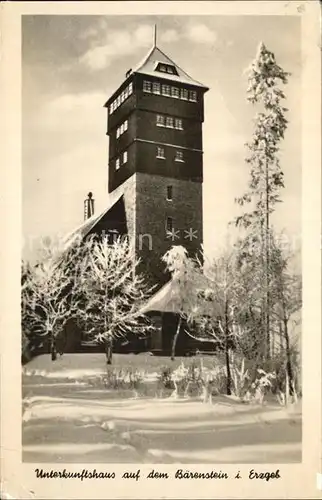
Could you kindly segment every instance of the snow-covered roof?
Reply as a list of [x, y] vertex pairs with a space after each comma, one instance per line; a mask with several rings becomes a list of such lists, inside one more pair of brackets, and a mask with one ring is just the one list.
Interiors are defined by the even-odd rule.
[[[207, 87], [198, 81], [193, 79], [172, 60], [163, 52], [156, 46], [153, 46], [146, 56], [144, 58], [131, 72], [151, 76], [159, 76], [166, 79], [180, 83], [188, 84], [200, 87], [208, 91], [208, 87]], [[156, 71], [157, 64], [160, 63], [167, 64], [175, 67], [177, 74], [170, 74], [163, 72]]]
[[87, 219], [75, 229], [65, 237], [63, 242], [64, 246], [64, 250], [66, 250], [72, 246], [73, 244], [79, 237], [84, 238], [87, 236], [94, 227], [111, 208], [120, 200], [123, 195], [123, 192], [119, 192], [117, 196], [110, 196], [109, 202], [106, 208], [102, 212], [98, 214], [94, 214], [94, 215]]
[[169, 282], [164, 285], [160, 290], [153, 295], [143, 307], [140, 312], [143, 314], [154, 311], [165, 312], [178, 312], [178, 308], [175, 299], [178, 295], [178, 285], [176, 281], [172, 278]]

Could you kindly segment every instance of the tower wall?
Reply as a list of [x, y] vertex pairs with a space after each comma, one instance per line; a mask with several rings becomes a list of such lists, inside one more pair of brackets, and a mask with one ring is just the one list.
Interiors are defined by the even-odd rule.
[[[113, 191], [113, 198], [123, 194], [127, 233], [131, 242], [135, 245], [136, 255], [140, 260], [139, 271], [145, 275], [151, 285], [161, 286], [168, 281], [169, 275], [165, 273], [165, 268], [160, 258], [174, 245], [181, 245], [186, 247], [190, 256], [194, 256], [200, 252], [203, 241], [202, 198], [202, 183], [169, 177], [137, 172]], [[169, 238], [166, 231], [166, 217], [172, 217], [174, 229], [179, 237]], [[172, 200], [167, 199], [167, 187], [172, 185]], [[113, 226], [103, 229], [118, 229]], [[189, 238], [190, 228], [193, 232]]]
[[181, 119], [182, 123], [182, 130], [178, 130], [175, 128], [171, 128], [161, 127], [156, 125], [156, 119], [157, 113], [153, 111], [142, 110], [138, 110], [136, 114], [137, 118], [136, 128], [138, 137], [144, 140], [156, 141], [171, 144], [176, 144], [182, 147], [189, 148], [196, 150], [202, 151], [202, 122], [190, 119], [189, 119], [180, 114], [179, 113], [177, 108], [172, 102], [172, 107], [169, 113], [167, 114], [164, 109], [159, 113], [162, 115]]
[[[184, 181], [195, 181], [202, 182], [202, 152], [198, 151], [182, 149], [171, 144], [161, 144], [164, 151], [165, 158], [156, 158], [157, 148], [160, 144], [156, 142], [150, 142], [138, 141], [136, 145], [137, 171], [142, 173], [151, 174], [152, 176], [167, 177], [171, 177], [178, 180], [182, 179]], [[176, 161], [176, 155], [177, 151], [182, 152], [184, 161]]]
[[[203, 122], [204, 118], [204, 109], [202, 92], [196, 87], [175, 81], [162, 80], [162, 74], [159, 73], [154, 76], [149, 75], [147, 76], [139, 74], [135, 76], [135, 83], [136, 105], [137, 109], [144, 109], [156, 112], [161, 112], [171, 115], [174, 111], [177, 116], [179, 116]], [[181, 90], [181, 88], [197, 90], [199, 94], [199, 99], [197, 103], [186, 100], [176, 99], [169, 97], [144, 92], [143, 87], [143, 81], [145, 80], [165, 83], [167, 84], [174, 85]]]
[[111, 162], [123, 151], [131, 144], [137, 135], [137, 120], [136, 113], [130, 112], [130, 114], [126, 114], [123, 118], [120, 119], [118, 126], [126, 120], [127, 120], [128, 124], [128, 128], [126, 132], [121, 135], [117, 138], [116, 133], [117, 127], [110, 130], [109, 135], [109, 161]]
[[[137, 254], [141, 259], [141, 270], [148, 276], [148, 280], [161, 286], [170, 278], [165, 273], [161, 258], [168, 249], [175, 245], [182, 245], [186, 247], [190, 255], [194, 255], [200, 251], [203, 239], [202, 218], [202, 183], [188, 181], [137, 172], [135, 186], [136, 197], [135, 218], [135, 238]], [[166, 217], [172, 217], [175, 230], [179, 231], [178, 238], [172, 239], [166, 236]], [[173, 196], [173, 201], [167, 200], [167, 186], [172, 186]], [[197, 232], [190, 242], [187, 232], [191, 229]]]
[[[121, 165], [117, 170], [115, 166], [115, 159], [110, 160], [109, 176], [108, 181], [108, 189], [110, 194], [117, 189], [131, 176], [135, 173], [144, 173], [161, 177], [172, 177], [176, 179], [188, 180], [202, 182], [203, 178], [203, 154], [201, 151], [181, 148], [170, 143], [165, 143], [157, 141], [148, 141], [138, 138], [131, 142], [126, 149], [127, 153], [127, 162]], [[161, 146], [164, 150], [165, 159], [156, 158], [157, 146]], [[180, 162], [175, 160], [177, 150], [182, 152], [185, 161]]]
[[[133, 141], [126, 146], [127, 156], [127, 162], [121, 165], [119, 169], [116, 168], [116, 158], [110, 159], [109, 164], [108, 189], [108, 191], [114, 195], [114, 190], [122, 188], [122, 184], [129, 179], [129, 177], [133, 175], [137, 169], [137, 141]], [[122, 160], [122, 152], [118, 157]]]
[[[202, 126], [204, 119], [204, 95], [208, 88], [191, 78], [154, 45], [145, 60], [132, 72], [128, 72], [125, 80], [108, 100], [105, 105], [108, 111], [107, 132], [109, 139], [109, 169], [108, 188], [110, 195], [124, 192], [126, 218], [130, 240], [134, 239], [137, 255], [141, 260], [140, 269], [149, 276], [150, 283], [160, 286], [170, 278], [165, 273], [161, 258], [168, 249], [175, 245], [184, 245], [191, 256], [199, 252], [203, 241], [202, 226], [202, 199], [203, 161]], [[173, 224], [173, 230], [177, 231], [170, 239], [166, 229], [167, 217]], [[168, 199], [167, 187], [171, 185], [172, 199]]]

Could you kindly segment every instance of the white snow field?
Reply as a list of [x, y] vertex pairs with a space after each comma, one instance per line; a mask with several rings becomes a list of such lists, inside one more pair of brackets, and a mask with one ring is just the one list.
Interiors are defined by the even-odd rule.
[[[212, 403], [203, 403], [197, 399], [172, 399], [168, 397], [139, 397], [132, 391], [109, 390], [94, 382], [106, 372], [105, 358], [103, 354], [66, 354], [55, 362], [51, 362], [48, 355], [39, 356], [23, 367], [22, 377], [23, 391], [23, 462], [60, 463], [205, 463], [292, 463], [301, 461], [301, 434], [302, 420], [300, 403], [295, 407], [283, 408], [273, 401], [267, 402], [265, 406], [243, 404], [227, 396], [214, 396]], [[131, 355], [119, 355], [114, 357], [116, 366], [143, 366], [150, 369], [150, 384], [158, 367], [165, 365], [165, 359]]]

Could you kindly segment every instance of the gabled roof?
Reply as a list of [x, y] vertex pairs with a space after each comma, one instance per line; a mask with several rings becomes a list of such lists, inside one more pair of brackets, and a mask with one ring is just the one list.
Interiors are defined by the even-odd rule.
[[[192, 78], [184, 71], [172, 60], [163, 52], [156, 46], [153, 46], [152, 48], [145, 57], [131, 72], [151, 76], [158, 76], [172, 81], [176, 81], [180, 83], [188, 84], [202, 88], [207, 91], [209, 87], [207, 87], [198, 81]], [[158, 63], [162, 63], [167, 64], [174, 66], [178, 74], [178, 75], [164, 73], [155, 70]]]
[[145, 314], [152, 311], [157, 312], [177, 312], [176, 300], [175, 300], [178, 296], [179, 291], [178, 284], [172, 277], [169, 282], [168, 282], [158, 291], [150, 298], [140, 311], [141, 314]]
[[65, 237], [63, 241], [64, 246], [64, 250], [66, 250], [72, 246], [75, 241], [79, 238], [85, 238], [95, 226], [103, 217], [106, 213], [110, 211], [115, 204], [123, 197], [123, 191], [116, 196], [111, 196], [109, 200], [108, 206], [99, 214], [95, 214], [86, 220], [80, 225]]

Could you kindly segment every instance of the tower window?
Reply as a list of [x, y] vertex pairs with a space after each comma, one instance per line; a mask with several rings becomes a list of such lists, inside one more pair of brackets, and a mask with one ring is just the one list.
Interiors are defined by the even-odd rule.
[[117, 128], [116, 133], [116, 138], [119, 138], [124, 132], [128, 130], [128, 120], [125, 121], [125, 122], [120, 125], [121, 126]]
[[189, 94], [189, 101], [196, 102], [197, 100], [197, 92], [195, 91], [190, 91]]
[[154, 82], [152, 88], [154, 94], [160, 94], [160, 83], [158, 83]]
[[182, 119], [180, 119], [176, 118], [175, 121], [175, 128], [179, 130], [183, 130], [183, 126]]
[[173, 187], [174, 186], [170, 185], [168, 186], [167, 187], [167, 200], [171, 201], [173, 198]]
[[166, 119], [166, 127], [173, 128], [174, 121], [173, 117], [171, 117], [167, 116]]
[[120, 167], [120, 159], [118, 159], [120, 158], [116, 159], [116, 169], [117, 171]]
[[133, 91], [133, 83], [130, 83], [121, 93], [111, 104], [109, 110], [110, 114], [111, 114], [126, 100]]
[[164, 148], [160, 147], [157, 147], [157, 158], [161, 159], [165, 159], [165, 153]]
[[183, 130], [183, 122], [181, 118], [175, 118], [170, 116], [158, 115], [157, 114], [156, 121], [157, 126], [161, 126], [169, 128], [174, 128], [178, 130]]
[[180, 96], [180, 98], [184, 100], [188, 100], [188, 98], [189, 94], [187, 89], [181, 89]]
[[173, 222], [173, 218], [171, 217], [167, 217], [166, 220], [166, 231], [168, 232], [172, 232], [174, 228]]
[[126, 150], [123, 154], [123, 164], [127, 162], [128, 156], [128, 154]]
[[165, 126], [165, 117], [162, 115], [157, 115], [157, 126]]
[[175, 161], [182, 162], [184, 162], [183, 153], [182, 151], [176, 151], [175, 157]]
[[171, 87], [168, 85], [162, 85], [162, 95], [171, 97]]
[[176, 68], [172, 65], [163, 63], [158, 63], [156, 67], [156, 71], [159, 71], [165, 73], [178, 75]]
[[146, 92], [151, 93], [152, 89], [152, 83], [149, 81], [143, 81], [143, 91]]
[[179, 98], [179, 89], [176, 87], [171, 87], [171, 96], [175, 98]]

